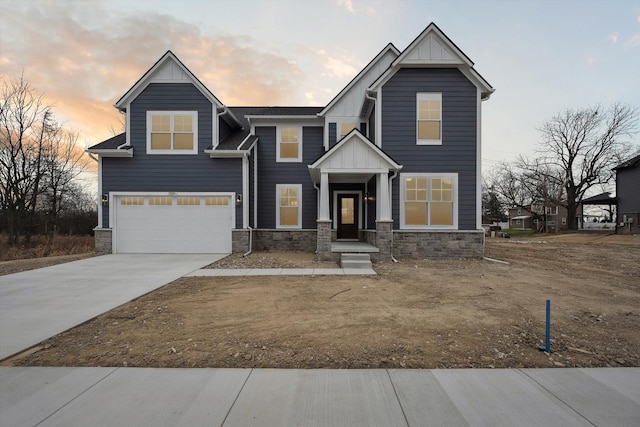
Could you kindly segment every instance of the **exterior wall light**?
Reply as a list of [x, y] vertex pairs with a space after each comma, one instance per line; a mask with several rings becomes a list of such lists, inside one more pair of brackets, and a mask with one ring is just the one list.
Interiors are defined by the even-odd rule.
[[237, 194], [236, 199], [236, 204], [238, 204], [238, 205], [242, 204], [242, 194]]

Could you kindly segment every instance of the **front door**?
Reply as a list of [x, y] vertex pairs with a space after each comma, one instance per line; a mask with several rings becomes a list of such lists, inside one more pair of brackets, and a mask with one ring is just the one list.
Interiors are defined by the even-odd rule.
[[358, 209], [359, 203], [358, 204], [359, 198], [358, 194], [337, 194], [337, 214], [338, 218], [337, 225], [337, 239], [358, 239], [358, 223], [359, 213]]

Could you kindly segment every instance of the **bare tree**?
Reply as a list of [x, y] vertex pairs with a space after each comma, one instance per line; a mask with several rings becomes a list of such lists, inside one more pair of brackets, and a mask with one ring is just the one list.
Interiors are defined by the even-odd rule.
[[612, 168], [631, 153], [631, 144], [626, 140], [637, 132], [637, 124], [638, 108], [626, 105], [615, 104], [608, 108], [597, 106], [575, 110], [569, 109], [555, 116], [540, 127], [541, 144], [538, 150], [539, 156], [535, 161], [536, 166], [543, 166], [550, 171], [559, 171], [558, 178], [564, 190], [564, 202], [568, 212], [568, 225], [570, 229], [575, 229], [577, 225], [575, 220], [578, 202], [592, 186], [608, 182], [613, 176]]
[[76, 145], [78, 134], [67, 130], [55, 120], [51, 107], [47, 105], [42, 94], [36, 92], [24, 78], [14, 80], [4, 79], [0, 95], [0, 207], [7, 220], [7, 227], [9, 234], [9, 243], [14, 245], [19, 242], [19, 238], [22, 234], [28, 244], [31, 235], [42, 222], [42, 213], [46, 211], [54, 226], [60, 212], [64, 194], [81, 172], [86, 168], [88, 160], [83, 151]]
[[37, 202], [42, 189], [43, 167], [42, 163], [44, 147], [49, 136], [49, 129], [52, 119], [51, 107], [45, 103], [43, 95], [36, 92], [22, 76], [19, 80], [3, 81], [0, 100], [0, 197], [3, 211], [7, 217], [10, 244], [17, 244], [19, 236], [22, 232], [28, 242], [31, 234]]
[[50, 142], [44, 154], [45, 182], [44, 188], [47, 214], [48, 218], [47, 230], [51, 236], [55, 232], [60, 212], [64, 209], [69, 195], [78, 193], [73, 181], [87, 168], [89, 159], [77, 144], [78, 133], [59, 127], [51, 135]]
[[515, 165], [507, 163], [500, 163], [493, 172], [487, 176], [485, 186], [490, 188], [500, 196], [504, 204], [508, 206], [525, 206], [533, 203], [533, 196], [527, 184], [522, 175], [522, 171]]

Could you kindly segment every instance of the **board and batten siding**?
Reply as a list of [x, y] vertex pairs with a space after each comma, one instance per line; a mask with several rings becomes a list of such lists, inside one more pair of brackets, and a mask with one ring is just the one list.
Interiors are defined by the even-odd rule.
[[[400, 175], [408, 172], [427, 173], [458, 173], [458, 230], [475, 230], [480, 225], [476, 225], [477, 157], [477, 89], [458, 69], [430, 69], [406, 68], [398, 71], [382, 88], [382, 139], [381, 148], [397, 162], [403, 166], [400, 174], [393, 182], [392, 215], [394, 219], [394, 228], [399, 229]], [[416, 145], [416, 95], [420, 92], [442, 93], [442, 145]]]
[[[242, 168], [241, 159], [212, 159], [203, 151], [212, 146], [212, 104], [190, 83], [152, 83], [130, 104], [130, 122], [131, 142], [134, 152], [133, 158], [114, 158], [106, 157], [102, 159], [102, 193], [117, 192], [231, 192], [242, 193]], [[146, 111], [164, 111], [198, 111], [198, 155], [146, 155]], [[236, 205], [236, 228], [242, 228], [242, 205]], [[109, 208], [104, 208], [103, 213], [103, 227], [109, 228]]]
[[302, 162], [276, 162], [276, 126], [256, 126], [255, 133], [259, 138], [257, 154], [259, 175], [258, 182], [258, 219], [257, 228], [264, 229], [276, 229], [276, 184], [302, 184], [302, 229], [316, 229], [317, 211], [317, 192], [313, 185], [308, 167], [323, 154], [323, 128], [319, 126], [303, 126], [303, 145]]

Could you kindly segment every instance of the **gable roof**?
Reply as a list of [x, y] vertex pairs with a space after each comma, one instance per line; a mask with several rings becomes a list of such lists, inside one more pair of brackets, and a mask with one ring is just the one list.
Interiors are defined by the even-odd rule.
[[320, 177], [322, 169], [327, 169], [334, 173], [362, 173], [371, 175], [377, 171], [384, 170], [398, 171], [403, 167], [394, 160], [380, 148], [367, 139], [358, 129], [353, 129], [352, 131], [308, 167], [313, 181], [316, 183], [320, 182]]
[[[128, 104], [140, 94], [149, 84], [154, 82], [163, 83], [172, 83], [187, 82], [191, 83], [217, 108], [226, 108], [222, 102], [183, 64], [171, 50], [168, 50], [113, 106], [122, 111], [126, 111]], [[231, 113], [230, 117], [239, 127], [240, 121]]]
[[487, 99], [496, 90], [473, 68], [474, 62], [461, 50], [457, 46], [435, 23], [431, 22], [419, 36], [396, 58], [388, 69], [374, 82], [370, 85], [368, 90], [375, 91], [387, 81], [402, 67], [438, 67], [447, 66], [456, 67], [477, 87], [481, 89], [483, 99]]
[[401, 53], [391, 42], [386, 47], [379, 52], [336, 96], [330, 101], [318, 115], [323, 117], [340, 99], [365, 76], [374, 68], [385, 55], [390, 54], [396, 57]]
[[640, 154], [616, 166], [613, 170], [618, 170], [636, 166], [636, 165], [640, 164]]

